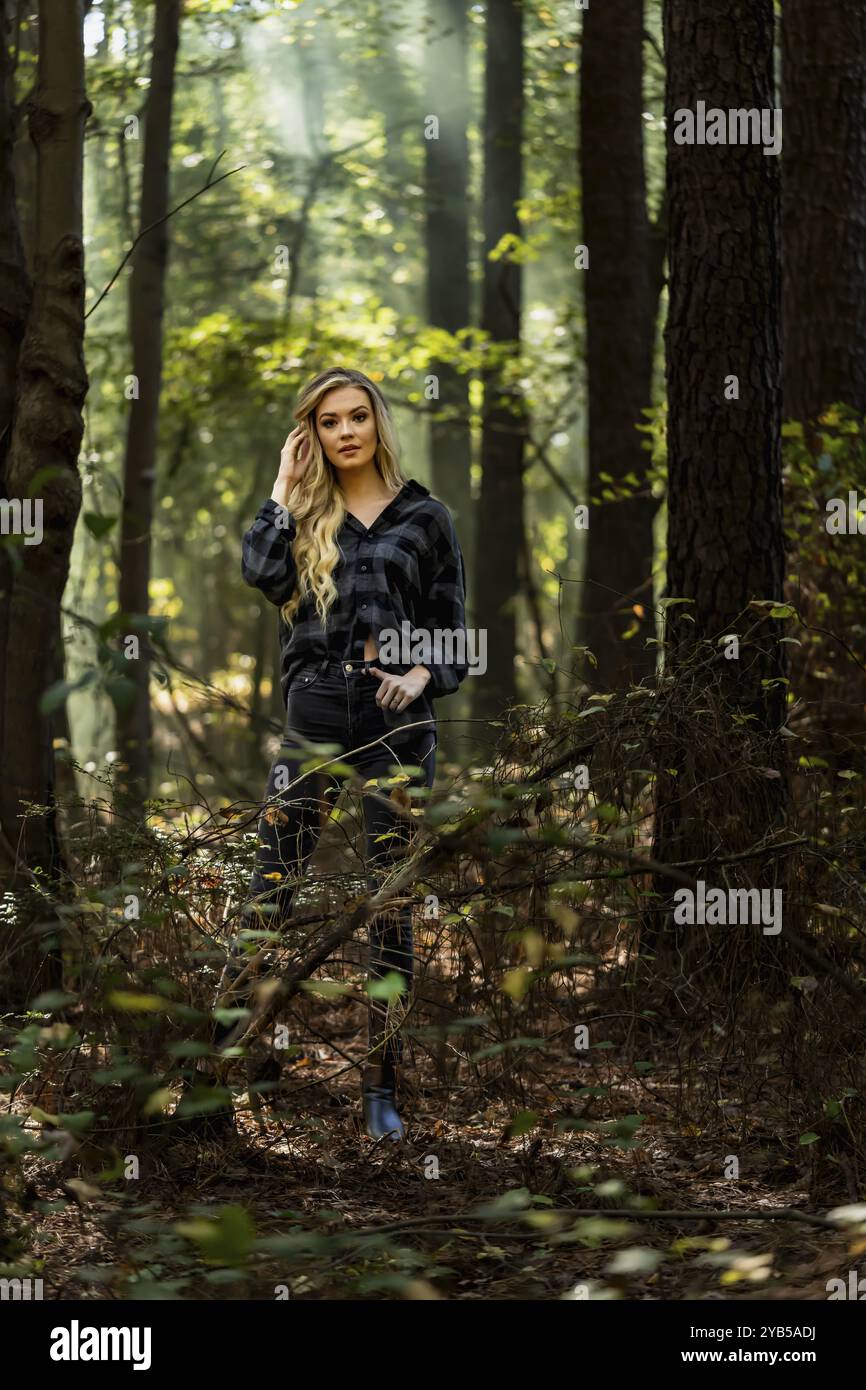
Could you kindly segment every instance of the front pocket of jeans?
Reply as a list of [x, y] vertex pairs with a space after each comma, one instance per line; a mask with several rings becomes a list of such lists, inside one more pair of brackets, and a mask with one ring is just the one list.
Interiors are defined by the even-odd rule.
[[422, 694], [400, 712], [381, 707], [386, 725], [390, 728], [398, 728], [407, 725], [415, 725], [419, 733], [424, 727], [436, 728], [432, 722], [426, 725], [418, 721], [433, 720], [432, 709]]
[[301, 668], [292, 681], [289, 690], [290, 694], [299, 690], [307, 690], [313, 687], [320, 680], [323, 673], [323, 668], [319, 666], [308, 666]]
[[286, 728], [288, 732], [293, 732], [293, 726], [298, 719], [303, 720], [305, 708], [309, 708], [304, 701], [305, 694], [309, 691], [315, 691], [319, 688], [322, 675], [321, 668], [303, 668], [293, 678], [288, 689], [286, 701]]

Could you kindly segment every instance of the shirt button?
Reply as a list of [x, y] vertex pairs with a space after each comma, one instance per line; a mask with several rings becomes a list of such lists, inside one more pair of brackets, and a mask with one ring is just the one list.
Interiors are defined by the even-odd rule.
[[367, 605], [366, 603], [362, 603], [360, 606], [362, 610], [366, 609]]
[[367, 569], [367, 565], [362, 563], [361, 567], [360, 567], [362, 571], [366, 571]]

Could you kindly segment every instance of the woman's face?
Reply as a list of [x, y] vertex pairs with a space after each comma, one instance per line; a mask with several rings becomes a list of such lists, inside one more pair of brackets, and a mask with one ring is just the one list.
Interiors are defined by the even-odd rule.
[[339, 474], [346, 474], [363, 468], [374, 459], [378, 438], [374, 414], [366, 392], [357, 386], [340, 386], [328, 391], [322, 398], [316, 411], [316, 428], [325, 456]]

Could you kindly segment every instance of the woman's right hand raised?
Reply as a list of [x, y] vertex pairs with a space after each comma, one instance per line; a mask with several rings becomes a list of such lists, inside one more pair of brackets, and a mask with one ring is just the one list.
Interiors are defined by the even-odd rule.
[[278, 505], [287, 507], [289, 494], [304, 475], [310, 463], [311, 451], [304, 427], [299, 425], [293, 429], [287, 437], [280, 456], [280, 466], [271, 496]]

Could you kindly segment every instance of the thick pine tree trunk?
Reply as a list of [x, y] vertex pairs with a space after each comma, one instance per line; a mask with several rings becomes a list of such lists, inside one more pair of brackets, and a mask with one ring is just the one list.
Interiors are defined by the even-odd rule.
[[118, 792], [139, 797], [147, 795], [150, 779], [151, 713], [149, 687], [150, 661], [148, 635], [143, 626], [149, 611], [149, 587], [162, 368], [162, 342], [168, 242], [167, 221], [170, 175], [171, 131], [175, 68], [179, 39], [181, 0], [156, 0], [150, 87], [145, 117], [140, 229], [152, 228], [137, 245], [130, 280], [129, 314], [134, 376], [139, 396], [130, 402], [125, 449], [119, 592], [119, 604], [126, 621], [125, 633], [139, 636], [139, 658], [129, 660], [127, 673], [134, 686], [134, 699], [119, 709], [117, 721], [120, 756]]
[[[27, 269], [16, 188], [15, 148], [17, 139], [14, 80], [12, 57], [14, 7], [9, 0], [3, 0], [2, 17], [3, 29], [0, 35], [0, 497], [10, 497], [6, 475], [6, 464], [11, 438], [20, 347], [31, 302], [32, 289]], [[5, 691], [8, 678], [9, 628], [14, 571], [9, 546], [3, 543], [0, 547], [0, 692]], [[4, 697], [0, 702], [0, 747], [5, 746], [4, 729], [6, 706]], [[5, 840], [17, 826], [3, 824]]]
[[[698, 642], [740, 633], [740, 659], [728, 659], [718, 644], [695, 680], [694, 718], [698, 718], [705, 688], [725, 697], [768, 743], [758, 761], [773, 767], [773, 734], [784, 720], [784, 686], [772, 683], [784, 674], [780, 624], [746, 608], [752, 600], [782, 600], [783, 572], [780, 440], [781, 402], [779, 222], [779, 157], [765, 156], [760, 145], [674, 144], [675, 112], [704, 100], [714, 108], [773, 108], [773, 0], [666, 0], [664, 14], [667, 61], [669, 260], [670, 303], [666, 333], [668, 402], [668, 541], [667, 598], [690, 600], [667, 609], [664, 693], [672, 682], [688, 683], [687, 666]], [[739, 744], [720, 766], [697, 735], [698, 724], [671, 728], [661, 719], [658, 736], [661, 764], [657, 785], [656, 858], [669, 861], [740, 850], [760, 842], [772, 823], [784, 784], [783, 778], [764, 780], [762, 767], [737, 775]], [[740, 399], [726, 399], [726, 381], [738, 378]]]
[[784, 411], [786, 418], [809, 421], [833, 402], [842, 401], [866, 413], [866, 93], [866, 7], [861, 0], [786, 0], [782, 8], [782, 104], [784, 111], [783, 198], [783, 243]]
[[[453, 335], [470, 324], [472, 317], [469, 274], [469, 159], [467, 129], [469, 117], [466, 0], [431, 0], [428, 9], [430, 26], [427, 55], [427, 92], [425, 118], [438, 117], [438, 138], [424, 138], [426, 209], [427, 318], [430, 323]], [[470, 472], [472, 447], [469, 419], [469, 378], [447, 360], [432, 360], [428, 370], [438, 380], [438, 398], [425, 402], [430, 415], [431, 489], [453, 511], [468, 576], [474, 573], [475, 544]], [[439, 727], [439, 758], [446, 762], [459, 757], [459, 725], [445, 723]], [[470, 707], [470, 692], [465, 689], [448, 702], [448, 713], [453, 717]], [[467, 608], [474, 608], [474, 594], [467, 593]]]
[[[426, 193], [427, 316], [430, 323], [453, 334], [470, 323], [468, 196], [469, 175], [467, 130], [469, 111], [467, 60], [467, 0], [434, 0], [430, 7], [431, 39], [429, 44], [427, 114], [439, 117], [438, 139], [425, 139]], [[430, 369], [439, 379], [439, 400], [429, 403], [431, 411], [453, 412], [456, 418], [433, 419], [431, 426], [432, 491], [453, 510], [468, 567], [472, 560], [470, 464], [471, 442], [468, 415], [468, 379], [447, 362], [433, 362]]]
[[[474, 713], [480, 718], [498, 715], [503, 704], [515, 700], [516, 606], [520, 587], [519, 564], [524, 542], [523, 467], [525, 420], [519, 390], [505, 391], [497, 371], [485, 371], [481, 454], [482, 476], [474, 576], [475, 611], [487, 629], [487, 671], [484, 679], [474, 682]], [[522, 8], [518, 0], [503, 0], [488, 8], [485, 80], [483, 222], [485, 252], [481, 325], [495, 344], [519, 344], [521, 325], [521, 271], [505, 254], [495, 261], [489, 255], [506, 235], [520, 236], [516, 205], [522, 191], [523, 61]], [[482, 539], [482, 532], [493, 539], [493, 552]]]
[[[601, 475], [618, 481], [633, 472], [642, 481], [648, 457], [635, 425], [646, 423], [641, 411], [651, 404], [652, 356], [657, 298], [651, 295], [651, 229], [647, 213], [643, 145], [643, 4], [632, 0], [606, 0], [603, 5], [590, 5], [583, 18], [580, 89], [580, 174], [583, 216], [583, 241], [589, 250], [589, 269], [584, 272], [587, 360], [589, 495], [597, 498], [612, 486]], [[653, 523], [655, 504], [650, 496], [590, 507], [585, 580], [581, 594], [579, 640], [593, 652], [598, 664], [592, 681], [609, 686], [624, 678], [638, 679], [655, 668], [654, 648], [646, 648], [645, 639], [655, 635], [652, 597]], [[640, 628], [627, 642], [621, 636], [637, 622]], [[638, 604], [644, 610], [642, 619], [633, 611]]]
[[[17, 216], [28, 269], [32, 274], [36, 237], [36, 150], [29, 136], [26, 120], [19, 120], [15, 134], [14, 159]], [[17, 55], [18, 72], [30, 71], [30, 62], [38, 60], [38, 22], [35, 5], [21, 9], [18, 0], [4, 0], [6, 10], [10, 15], [9, 46]], [[12, 22], [11, 15], [17, 11], [17, 18]]]
[[[83, 354], [85, 284], [82, 229], [83, 132], [90, 108], [85, 91], [83, 40], [83, 0], [41, 0], [39, 11], [39, 56], [36, 88], [25, 108], [37, 158], [33, 296], [18, 359], [14, 415], [4, 475], [9, 498], [33, 497], [43, 502], [42, 543], [20, 547], [21, 565], [13, 577], [6, 616], [4, 681], [2, 686], [0, 812], [4, 885], [20, 892], [37, 876], [47, 894], [54, 892], [60, 856], [53, 806], [54, 776], [50, 718], [39, 713], [40, 699], [56, 673], [55, 639], [82, 489], [76, 463], [83, 430], [82, 409], [88, 385]], [[22, 1002], [57, 980], [57, 957], [45, 954], [25, 912], [13, 928], [5, 930], [0, 958], [0, 1002]], [[49, 807], [47, 813], [21, 821], [25, 801]], [[9, 181], [8, 159], [4, 157], [4, 179]], [[49, 914], [44, 908], [38, 916], [43, 923]]]
[[[816, 459], [825, 448], [818, 418], [833, 402], [843, 402], [861, 414], [866, 413], [866, 51], [866, 7], [857, 0], [838, 0], [830, 6], [817, 0], [787, 0], [782, 11], [782, 101], [785, 113], [782, 222], [783, 286], [782, 294], [784, 415], [805, 425], [804, 440]], [[799, 695], [811, 705], [813, 735], [818, 741], [813, 750], [844, 772], [861, 737], [864, 682], [858, 662], [834, 658], [829, 681], [819, 653], [795, 649], [792, 662]], [[809, 593], [826, 591], [828, 570], [814, 566], [803, 576], [806, 604], [803, 617], [811, 617]], [[828, 591], [831, 608], [847, 577], [837, 573]], [[841, 630], [837, 612], [831, 627]]]

